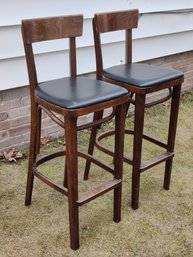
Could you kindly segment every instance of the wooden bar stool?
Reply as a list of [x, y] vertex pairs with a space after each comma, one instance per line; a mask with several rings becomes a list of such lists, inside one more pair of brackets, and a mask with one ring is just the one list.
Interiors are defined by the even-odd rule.
[[[134, 106], [134, 131], [125, 130], [125, 134], [133, 134], [133, 158], [131, 159], [124, 157], [124, 161], [132, 165], [132, 196], [131, 203], [133, 210], [138, 208], [140, 182], [140, 175], [141, 173], [162, 162], [165, 162], [165, 169], [164, 188], [168, 191], [170, 184], [172, 162], [174, 155], [174, 147], [180, 98], [181, 86], [184, 77], [182, 72], [172, 69], [151, 65], [136, 63], [132, 63], [132, 29], [137, 27], [139, 13], [137, 9], [133, 10], [130, 10], [95, 14], [93, 21], [93, 26], [95, 46], [97, 73], [97, 79], [110, 82], [127, 89], [130, 93], [130, 99], [128, 105], [128, 108], [131, 102]], [[144, 118], [145, 108], [165, 101], [171, 97], [171, 109], [168, 133], [168, 139], [166, 143], [143, 134]], [[122, 64], [103, 69], [103, 54], [101, 42], [102, 40], [101, 34], [111, 32], [119, 31], [121, 30], [125, 30], [125, 64]], [[145, 162], [142, 161], [142, 143], [143, 139], [147, 140], [165, 149], [163, 153]], [[94, 143], [102, 150], [111, 155], [115, 154], [111, 151], [106, 149], [98, 142], [107, 136], [114, 134], [109, 132], [97, 138], [92, 135], [90, 143], [89, 154], [93, 154], [94, 146], [93, 148]], [[156, 101], [146, 104], [146, 97], [148, 94], [168, 88], [168, 96]], [[88, 180], [90, 166], [90, 162], [87, 161], [84, 178]], [[91, 134], [96, 135], [95, 127]]]
[[[123, 146], [125, 116], [128, 99], [128, 92], [126, 89], [104, 82], [91, 79], [77, 77], [76, 66], [76, 38], [82, 35], [83, 15], [75, 15], [71, 16], [65, 16], [23, 20], [22, 23], [22, 31], [30, 85], [31, 107], [31, 129], [30, 144], [29, 163], [26, 194], [25, 205], [30, 205], [31, 203], [34, 175], [49, 186], [65, 195], [68, 199], [71, 249], [79, 249], [79, 226], [78, 207], [102, 195], [111, 190], [114, 190], [114, 221], [119, 223], [121, 216], [121, 198], [122, 176]], [[115, 117], [115, 148], [116, 158], [112, 167], [97, 159], [85, 153], [77, 151], [77, 130], [99, 125], [114, 116], [112, 115], [78, 127], [77, 122], [78, 117], [92, 113], [101, 113], [102, 110], [111, 107], [114, 109]], [[39, 83], [36, 71], [37, 68], [33, 51], [33, 43], [49, 40], [63, 39], [64, 38], [69, 39], [69, 48], [70, 70], [71, 76]], [[42, 157], [37, 159], [40, 149], [41, 113], [43, 109], [50, 117], [54, 121], [64, 129], [66, 140], [66, 146], [65, 150]], [[78, 191], [78, 157], [88, 159], [95, 164], [113, 174], [112, 179], [103, 183], [92, 191], [79, 196]], [[42, 164], [59, 156], [66, 156], [65, 162], [67, 179], [66, 180], [67, 185], [59, 185], [39, 171], [38, 167]], [[62, 115], [63, 119], [60, 119], [56, 114]]]

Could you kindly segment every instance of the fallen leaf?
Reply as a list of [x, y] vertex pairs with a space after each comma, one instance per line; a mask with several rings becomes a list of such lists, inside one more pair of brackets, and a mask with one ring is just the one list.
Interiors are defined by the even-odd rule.
[[13, 148], [11, 149], [10, 149], [6, 152], [4, 152], [4, 157], [7, 161], [11, 162], [15, 161], [13, 162], [16, 162], [16, 159], [20, 159], [24, 157], [24, 155], [21, 151], [17, 151]]
[[4, 153], [4, 158], [7, 160], [9, 160], [13, 157], [15, 149], [11, 149], [5, 152]]
[[7, 160], [10, 162], [16, 162], [16, 159], [13, 157], [12, 157]]
[[51, 141], [52, 137], [50, 136], [45, 137], [47, 136], [43, 137], [41, 140], [41, 144], [44, 145], [46, 145]]
[[66, 142], [64, 141], [58, 140], [58, 143], [64, 145], [66, 145]]
[[15, 151], [14, 153], [14, 157], [17, 159], [23, 158], [23, 153], [20, 151]]
[[166, 107], [170, 106], [171, 105], [171, 101], [169, 100], [166, 101], [161, 104]]

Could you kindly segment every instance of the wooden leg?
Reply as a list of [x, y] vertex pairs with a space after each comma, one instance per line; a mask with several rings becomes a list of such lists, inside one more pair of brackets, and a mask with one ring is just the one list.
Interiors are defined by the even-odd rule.
[[36, 143], [37, 137], [37, 121], [38, 123], [36, 112], [37, 114], [37, 106], [35, 106], [31, 111], [31, 123], [30, 142], [29, 157], [28, 168], [28, 172], [26, 189], [25, 204], [27, 206], [31, 204], [32, 193], [33, 187], [34, 176], [33, 171], [33, 166], [35, 162], [37, 153], [36, 150], [37, 150], [36, 146], [37, 142]]
[[37, 141], [36, 146], [36, 153], [39, 154], [40, 152], [41, 136], [41, 122], [42, 114], [42, 110], [39, 106], [37, 109], [37, 130], [36, 141], [37, 139], [36, 143]]
[[166, 161], [165, 165], [165, 169], [164, 182], [163, 188], [166, 190], [169, 190], [171, 177], [171, 173], [173, 160], [173, 156], [172, 158]]
[[71, 118], [67, 117], [65, 120], [65, 124], [66, 146], [66, 157], [67, 173], [68, 195], [69, 214], [70, 234], [71, 247], [74, 251], [75, 250], [79, 248], [79, 223], [78, 206], [77, 202], [78, 198], [78, 167], [77, 146], [77, 119], [75, 118]]
[[[117, 179], [122, 179], [123, 160], [124, 140], [125, 120], [126, 116], [127, 104], [119, 106], [118, 106], [116, 110], [115, 129], [115, 156], [114, 160], [115, 172], [114, 178]], [[114, 221], [118, 223], [121, 219], [121, 208], [122, 188], [122, 184], [121, 182], [120, 186], [115, 188], [114, 191]]]
[[135, 101], [135, 111], [134, 132], [133, 153], [132, 182], [132, 192], [131, 205], [133, 209], [138, 209], [139, 196], [140, 178], [140, 169], [141, 163], [142, 149], [143, 129], [144, 123], [145, 103], [145, 95], [140, 94], [136, 94]]
[[[98, 125], [94, 126], [93, 126], [91, 130], [90, 140], [89, 143], [88, 154], [93, 155], [95, 143], [98, 127]], [[89, 176], [89, 174], [91, 163], [88, 159], [86, 162], [86, 163], [84, 175], [84, 180], [87, 180]], [[101, 118], [101, 112], [97, 112], [93, 114], [95, 115], [94, 116], [93, 121], [95, 121]]]
[[64, 175], [63, 186], [66, 187], [67, 187], [67, 169], [66, 160], [65, 162]]
[[[178, 116], [180, 100], [181, 86], [181, 85], [174, 87], [173, 90], [172, 100], [170, 114], [169, 130], [168, 134], [167, 151], [169, 152], [173, 152], [174, 150], [175, 141], [177, 125]], [[163, 184], [164, 189], [169, 190], [170, 184], [171, 175], [172, 165], [173, 158], [166, 161], [165, 169], [164, 184], [164, 186]]]

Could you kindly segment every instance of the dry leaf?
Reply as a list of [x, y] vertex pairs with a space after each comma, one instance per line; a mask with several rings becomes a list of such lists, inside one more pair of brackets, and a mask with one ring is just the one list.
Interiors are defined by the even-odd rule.
[[66, 142], [64, 141], [58, 140], [58, 143], [64, 145], [66, 145]]
[[170, 106], [171, 104], [170, 100], [168, 100], [164, 102], [163, 103], [162, 105], [166, 107]]
[[16, 162], [16, 159], [13, 157], [12, 157], [7, 160], [10, 162]]
[[6, 152], [4, 152], [4, 157], [7, 161], [11, 162], [15, 161], [13, 162], [16, 162], [16, 159], [20, 159], [23, 158], [23, 153], [20, 151], [15, 151], [15, 149], [13, 148], [11, 149]]
[[14, 157], [17, 159], [23, 158], [23, 153], [20, 151], [15, 151], [14, 153]]
[[9, 161], [12, 161], [12, 156], [13, 158], [15, 149], [11, 149], [6, 152], [4, 152], [4, 158]]
[[44, 137], [41, 139], [41, 143], [42, 145], [46, 145], [51, 141], [52, 137], [50, 136], [46, 137]]

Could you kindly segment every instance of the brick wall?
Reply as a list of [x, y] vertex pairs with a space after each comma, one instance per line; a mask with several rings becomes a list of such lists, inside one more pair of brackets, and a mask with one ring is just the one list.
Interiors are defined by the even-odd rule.
[[183, 72], [185, 76], [185, 79], [182, 87], [182, 91], [188, 91], [193, 88], [193, 51], [188, 51], [190, 52], [186, 52], [169, 56], [164, 57], [150, 60], [143, 62], [146, 63], [151, 64], [158, 65], [179, 70]]
[[[29, 143], [30, 116], [30, 109], [29, 92], [28, 87], [23, 87], [21, 88], [13, 89], [0, 92], [0, 155], [2, 155], [4, 150], [5, 151], [11, 148], [22, 149], [28, 147]], [[174, 68], [182, 71], [185, 75], [185, 80], [182, 89], [183, 91], [187, 91], [193, 88], [193, 50], [188, 52], [182, 53], [169, 56], [146, 61], [144, 63], [152, 64], [157, 65]], [[42, 136], [51, 136], [55, 138], [63, 135], [62, 129], [57, 125], [51, 121], [47, 115], [43, 115], [44, 119], [42, 129]], [[84, 117], [81, 121], [81, 123], [87, 121], [89, 117]]]

